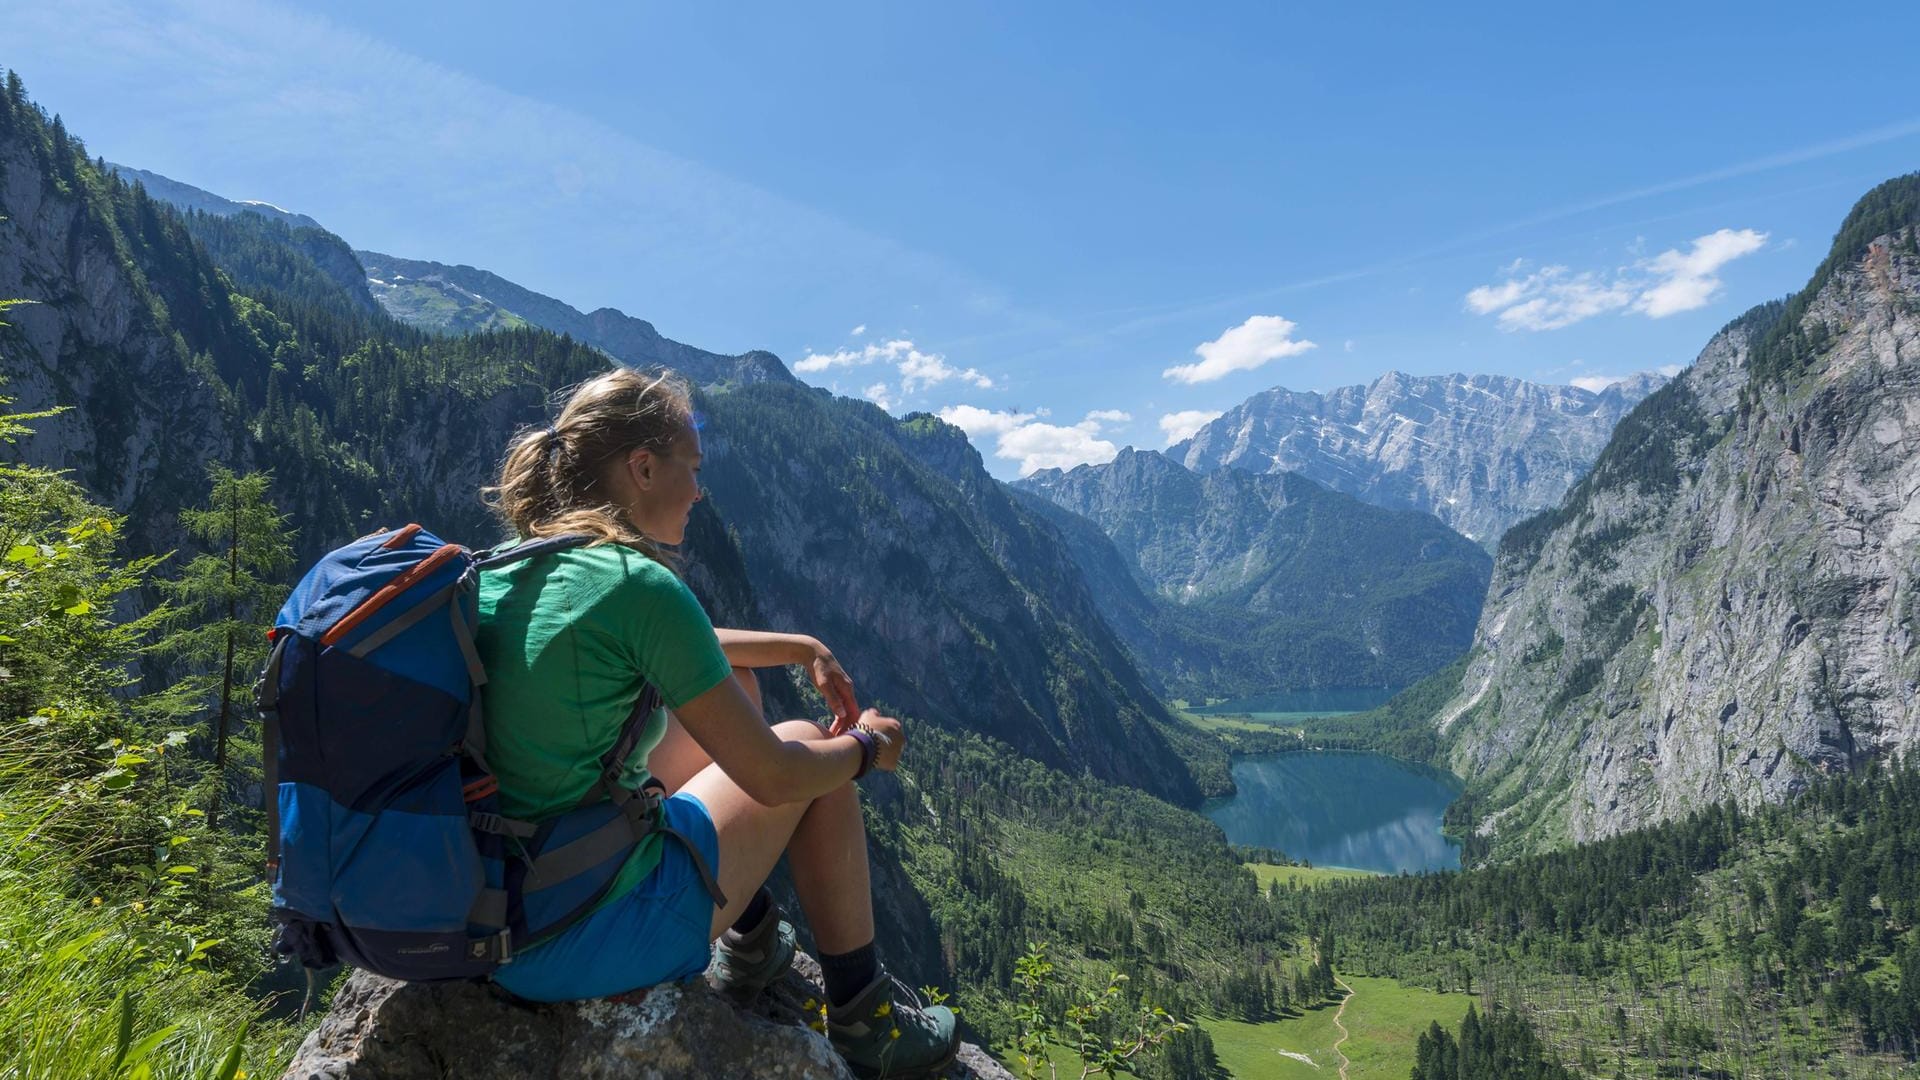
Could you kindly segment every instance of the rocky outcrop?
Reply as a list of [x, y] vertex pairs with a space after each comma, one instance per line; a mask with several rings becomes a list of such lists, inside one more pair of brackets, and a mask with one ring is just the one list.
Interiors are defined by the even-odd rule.
[[[668, 1077], [690, 1080], [850, 1080], [852, 1075], [825, 1037], [807, 1028], [806, 1000], [820, 1000], [818, 967], [801, 953], [792, 972], [748, 1010], [741, 1010], [699, 984], [669, 985], [608, 999], [553, 1005], [533, 1005], [512, 1001], [477, 983], [406, 984], [355, 971], [335, 996], [329, 1014], [300, 1046], [283, 1080], [585, 1080]], [[946, 1075], [951, 1080], [1011, 1080], [1011, 1075], [978, 1047], [968, 1043]]]
[[1920, 255], [1912, 240], [1920, 182], [1907, 179], [1899, 227], [1863, 236], [1858, 209], [1821, 274], [1794, 300], [1757, 309], [1716, 335], [1691, 368], [1629, 415], [1587, 479], [1554, 511], [1516, 527], [1506, 536], [1461, 691], [1437, 719], [1453, 742], [1453, 768], [1469, 778], [1480, 831], [1508, 851], [1605, 836], [1731, 797], [1745, 804], [1784, 798], [1819, 773], [1852, 769], [1920, 740], [1920, 652], [1915, 652], [1916, 576], [1920, 570]]
[[1376, 505], [1429, 512], [1490, 550], [1506, 529], [1528, 515], [1555, 505], [1590, 465], [1623, 415], [1666, 379], [1651, 373], [1638, 374], [1596, 393], [1572, 386], [1544, 385], [1493, 375], [1415, 376], [1390, 371], [1369, 385], [1343, 387], [1323, 394], [1272, 388], [1238, 405], [1167, 451], [1173, 459], [1202, 474], [1223, 466], [1254, 472], [1295, 472]]
[[222, 404], [222, 389], [198, 368], [167, 319], [170, 296], [136, 274], [127, 242], [98, 198], [62, 181], [56, 163], [35, 152], [30, 140], [0, 136], [0, 297], [31, 301], [7, 312], [10, 328], [0, 331], [0, 393], [15, 399], [12, 411], [69, 410], [32, 423], [34, 437], [0, 447], [0, 458], [71, 471], [101, 501], [131, 516], [137, 550], [166, 552], [186, 539], [177, 524], [177, 510], [203, 494], [205, 462], [230, 458], [245, 439], [244, 427]]

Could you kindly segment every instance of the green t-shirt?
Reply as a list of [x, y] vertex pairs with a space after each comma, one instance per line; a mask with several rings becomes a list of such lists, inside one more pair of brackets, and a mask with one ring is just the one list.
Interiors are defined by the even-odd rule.
[[[658, 687], [667, 707], [676, 708], [716, 686], [731, 673], [708, 617], [684, 582], [664, 566], [631, 548], [609, 544], [540, 556], [480, 575], [476, 644], [489, 678], [484, 694], [488, 762], [499, 781], [502, 814], [537, 823], [572, 809], [596, 782], [600, 757], [613, 746], [646, 681]], [[664, 836], [654, 835], [635, 848], [607, 896], [609, 900], [626, 894], [659, 863]], [[646, 757], [664, 736], [666, 715], [659, 709], [649, 719], [626, 769], [626, 786], [637, 787], [647, 778]]]

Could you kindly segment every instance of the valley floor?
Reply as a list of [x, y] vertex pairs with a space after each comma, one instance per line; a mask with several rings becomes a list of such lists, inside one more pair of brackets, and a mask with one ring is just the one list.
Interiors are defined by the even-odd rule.
[[[1418, 1038], [1434, 1021], [1451, 1030], [1457, 1027], [1473, 998], [1466, 994], [1442, 994], [1401, 985], [1395, 979], [1340, 976], [1353, 990], [1342, 1013], [1339, 1004], [1329, 1004], [1290, 1018], [1260, 1023], [1220, 1020], [1203, 1020], [1221, 1065], [1238, 1080], [1338, 1080], [1343, 1052], [1348, 1061], [1347, 1080], [1404, 1080], [1412, 1070]], [[1343, 1043], [1336, 1015], [1349, 1036]]]

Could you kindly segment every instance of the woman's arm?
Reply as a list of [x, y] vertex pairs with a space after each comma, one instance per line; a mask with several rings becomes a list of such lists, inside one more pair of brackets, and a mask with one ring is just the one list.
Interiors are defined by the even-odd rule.
[[715, 632], [722, 650], [732, 666], [742, 668], [759, 668], [791, 665], [810, 662], [818, 654], [832, 655], [818, 639], [805, 635], [715, 627]]
[[842, 734], [854, 723], [859, 711], [852, 681], [825, 645], [816, 638], [805, 635], [715, 627], [715, 634], [730, 665], [737, 668], [755, 668], [807, 664], [810, 676], [834, 715], [833, 734]]
[[[735, 679], [724, 679], [716, 686], [673, 710], [688, 733], [754, 801], [770, 806], [813, 800], [845, 784], [859, 771], [864, 753], [861, 743], [851, 736], [786, 739], [762, 720]], [[877, 749], [875, 767], [889, 772], [897, 763], [905, 738], [898, 722], [869, 709], [859, 720], [869, 729], [886, 737]]]

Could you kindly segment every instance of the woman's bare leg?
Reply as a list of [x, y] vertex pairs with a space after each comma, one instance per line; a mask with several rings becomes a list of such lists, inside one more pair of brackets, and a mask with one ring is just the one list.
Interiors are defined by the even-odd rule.
[[[666, 731], [661, 741], [650, 753], [647, 764], [649, 773], [660, 781], [669, 794], [677, 792], [689, 779], [712, 763], [710, 757], [690, 736], [673, 713], [669, 711]], [[763, 710], [761, 689], [752, 669], [734, 668], [731, 676], [739, 683], [756, 710]]]
[[[730, 903], [714, 913], [709, 935], [716, 938], [737, 919], [783, 853], [787, 853], [797, 894], [820, 952], [834, 954], [849, 952], [874, 940], [871, 890], [864, 829], [856, 787], [850, 782], [810, 802], [768, 807], [753, 800], [716, 766], [707, 766], [685, 784], [683, 790], [700, 798], [715, 822], [720, 850], [719, 882]], [[780, 737], [799, 741], [831, 737], [809, 721], [789, 721], [774, 727]]]

